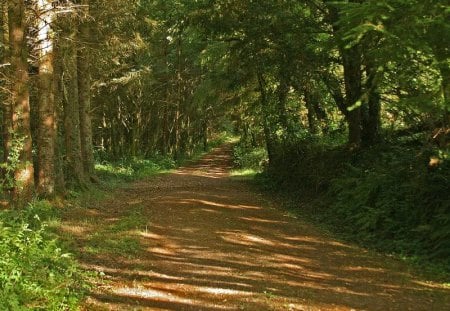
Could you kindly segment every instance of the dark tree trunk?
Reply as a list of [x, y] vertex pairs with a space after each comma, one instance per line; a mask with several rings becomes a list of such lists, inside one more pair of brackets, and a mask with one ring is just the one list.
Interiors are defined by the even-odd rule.
[[380, 134], [381, 116], [380, 114], [381, 110], [381, 98], [377, 88], [377, 73], [375, 67], [368, 63], [366, 66], [366, 71], [367, 79], [366, 84], [367, 102], [367, 106], [364, 111], [363, 118], [362, 144], [366, 146], [370, 146], [378, 142], [380, 138]]
[[362, 106], [361, 97], [362, 93], [361, 84], [362, 75], [361, 68], [361, 54], [358, 46], [355, 46], [348, 49], [343, 49], [341, 50], [344, 68], [344, 76], [346, 95], [346, 105], [348, 112], [347, 118], [349, 134], [348, 135], [348, 143], [353, 148], [360, 148], [362, 137], [362, 125], [361, 104]]
[[282, 127], [282, 128], [286, 133], [288, 137], [291, 133], [290, 127], [289, 125], [288, 116], [286, 108], [288, 92], [289, 90], [289, 86], [283, 77], [281, 77], [280, 80], [280, 84], [277, 91], [278, 93], [278, 103], [277, 107], [278, 113], [278, 118], [279, 122]]
[[315, 111], [314, 106], [315, 99], [313, 95], [310, 90], [310, 86], [305, 86], [303, 89], [304, 97], [307, 110], [307, 115], [309, 132], [312, 134], [316, 134], [317, 132], [317, 126], [315, 116]]
[[[345, 107], [339, 107], [346, 117], [349, 132], [348, 137], [348, 142], [351, 148], [359, 148], [361, 144], [362, 134], [362, 113], [361, 115], [362, 75], [361, 67], [362, 57], [359, 45], [357, 45], [347, 48], [339, 33], [340, 30], [337, 24], [340, 17], [340, 13], [338, 7], [331, 4], [328, 8], [328, 14], [327, 18], [332, 27], [338, 42], [338, 46], [342, 58], [342, 62], [344, 69], [345, 97]], [[360, 3], [360, 0], [352, 0], [349, 2]], [[333, 1], [324, 1], [327, 3]]]
[[262, 123], [268, 157], [269, 165], [273, 164], [274, 158], [274, 148], [271, 128], [270, 127], [270, 116], [266, 91], [265, 88], [265, 83], [263, 75], [260, 73], [258, 73], [258, 80], [260, 95], [260, 100], [262, 115]]

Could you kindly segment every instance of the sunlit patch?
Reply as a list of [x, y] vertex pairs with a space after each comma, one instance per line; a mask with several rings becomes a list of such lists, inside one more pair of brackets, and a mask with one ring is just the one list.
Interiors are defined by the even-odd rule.
[[289, 222], [284, 221], [280, 221], [265, 219], [254, 217], [239, 217], [239, 219], [240, 219], [252, 222], [266, 223], [273, 224], [285, 224]]
[[66, 224], [61, 224], [60, 227], [62, 231], [77, 235], [83, 234], [92, 229], [92, 227], [82, 226]]
[[387, 273], [386, 269], [380, 268], [375, 268], [359, 266], [352, 266], [354, 267], [350, 267], [342, 268], [345, 270], [355, 272], [360, 271], [369, 272], [386, 273]]
[[310, 250], [314, 250], [314, 248], [312, 247], [301, 245], [299, 246], [281, 242], [276, 240], [270, 240], [260, 236], [251, 234], [241, 231], [224, 231], [222, 232], [218, 232], [223, 240], [230, 243], [250, 246], [254, 246], [261, 245], [274, 247], [279, 248]]
[[148, 251], [159, 254], [166, 255], [174, 255], [177, 253], [174, 251], [166, 248], [160, 247], [152, 247], [154, 248], [149, 248]]
[[143, 200], [141, 199], [134, 199], [136, 200], [131, 200], [126, 203], [129, 205], [135, 205], [143, 203]]
[[204, 287], [200, 287], [196, 290], [200, 292], [207, 293], [217, 295], [229, 295], [244, 296], [248, 296], [253, 294], [252, 292], [244, 291], [229, 289], [222, 288]]
[[301, 266], [289, 263], [282, 263], [278, 265], [281, 265], [279, 266], [287, 269], [296, 270], [303, 270], [305, 269]]
[[140, 232], [140, 235], [144, 237], [156, 240], [160, 240], [165, 238], [164, 237], [160, 235], [150, 232]]
[[30, 168], [26, 168], [26, 169], [21, 170], [17, 177], [17, 180], [20, 182], [29, 181], [32, 176], [33, 173], [31, 169]]
[[334, 241], [330, 241], [332, 242], [328, 242], [329, 245], [342, 247], [343, 248], [353, 249], [357, 247], [355, 247], [350, 245], [344, 244], [340, 242]]
[[311, 264], [312, 262], [312, 260], [302, 257], [302, 258], [294, 256], [282, 254], [272, 254], [270, 257], [277, 260], [278, 261], [287, 261], [296, 262], [304, 264]]
[[194, 233], [200, 231], [200, 229], [192, 228], [185, 228], [180, 230], [183, 232], [188, 233]]
[[211, 308], [225, 310], [229, 310], [236, 309], [233, 307], [219, 306], [219, 305], [207, 303], [207, 302], [200, 300], [185, 298], [175, 294], [159, 290], [152, 289], [136, 288], [123, 287], [121, 288], [117, 288], [112, 291], [114, 294], [122, 296], [144, 299], [160, 301], [167, 301], [176, 303], [189, 305], [196, 306], [200, 306], [203, 308]]

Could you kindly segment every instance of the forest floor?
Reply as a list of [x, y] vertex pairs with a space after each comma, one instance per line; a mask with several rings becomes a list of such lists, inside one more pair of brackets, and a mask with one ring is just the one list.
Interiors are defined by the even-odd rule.
[[180, 168], [172, 173], [159, 175], [120, 187], [107, 198], [83, 207], [75, 207], [65, 214], [61, 228], [65, 234], [72, 236], [81, 262], [88, 269], [102, 272], [104, 276], [91, 290], [84, 306], [86, 310], [309, 310], [450, 310], [450, 288], [426, 280], [403, 262], [339, 241], [304, 220], [298, 219], [261, 194], [245, 181], [230, 177], [229, 173], [232, 166], [230, 144], [214, 150], [200, 160]]

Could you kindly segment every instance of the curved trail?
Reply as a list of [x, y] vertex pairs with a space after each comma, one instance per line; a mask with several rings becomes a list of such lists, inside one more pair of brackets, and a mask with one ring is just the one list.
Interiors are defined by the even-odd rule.
[[[120, 189], [107, 200], [89, 208], [77, 208], [66, 215], [63, 229], [74, 236], [79, 247], [83, 264], [90, 268], [104, 272], [106, 281], [93, 290], [86, 304], [85, 310], [450, 310], [450, 290], [423, 281], [413, 275], [404, 264], [379, 255], [375, 255], [357, 247], [336, 241], [309, 224], [290, 216], [241, 181], [230, 178], [228, 174], [231, 164], [229, 156], [231, 147], [227, 145], [215, 150], [198, 162], [179, 169], [173, 173], [155, 177], [132, 184]], [[138, 241], [139, 248], [132, 255], [88, 250], [93, 236], [107, 241], [112, 228], [117, 228], [124, 223], [123, 232]], [[125, 219], [138, 226], [127, 227]]]

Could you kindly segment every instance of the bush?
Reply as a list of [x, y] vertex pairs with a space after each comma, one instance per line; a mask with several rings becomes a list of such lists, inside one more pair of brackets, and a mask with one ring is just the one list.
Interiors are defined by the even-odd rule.
[[69, 254], [63, 251], [55, 237], [48, 228], [46, 218], [49, 219], [55, 215], [51, 207], [46, 202], [38, 202], [29, 206], [26, 210], [0, 212], [0, 310], [64, 310], [75, 309], [82, 295], [84, 285], [82, 275], [76, 263]]
[[376, 159], [371, 155], [359, 162], [348, 166], [341, 176], [333, 180], [328, 194], [329, 200], [328, 215], [334, 223], [341, 226], [359, 240], [369, 243], [377, 247], [411, 255], [417, 255], [434, 259], [447, 261], [450, 265], [450, 194], [448, 190], [450, 171], [450, 166], [448, 162], [443, 162], [438, 169], [427, 168], [425, 156], [418, 154], [415, 149], [393, 148], [388, 152], [384, 152]]
[[267, 153], [265, 148], [259, 147], [254, 147], [246, 146], [243, 144], [237, 144], [233, 150], [234, 163], [236, 167], [243, 169], [247, 169], [262, 170], [267, 162]]
[[[412, 138], [353, 152], [341, 147], [328, 147], [313, 142], [291, 143], [277, 146], [273, 161], [267, 171], [272, 188], [278, 189], [286, 193], [296, 193], [296, 198], [311, 199], [304, 211], [322, 223], [328, 224], [334, 231], [338, 231], [349, 239], [361, 242], [366, 246], [441, 263], [450, 267], [450, 194], [448, 186], [450, 182], [450, 160], [447, 150], [439, 150], [431, 146], [418, 145], [416, 138]], [[434, 160], [435, 165], [429, 166], [430, 158]]]

